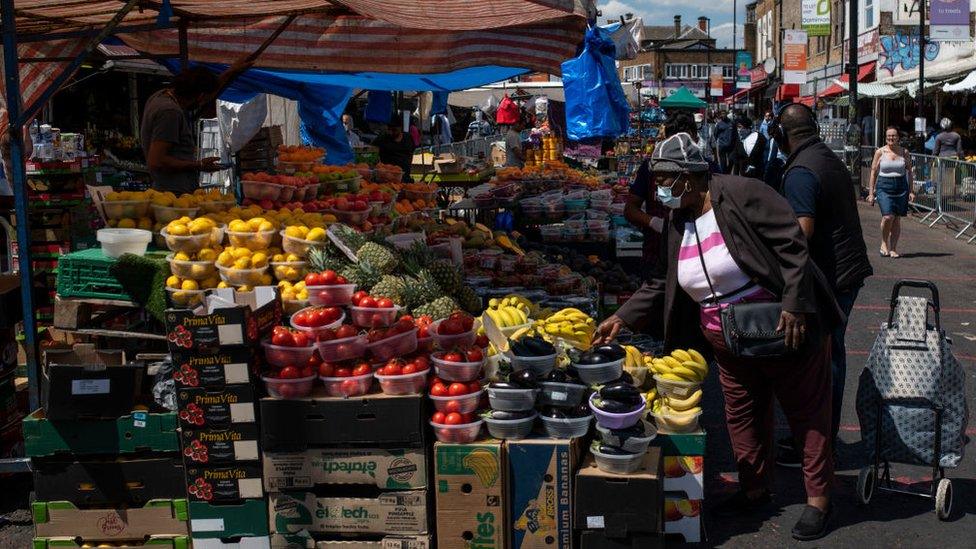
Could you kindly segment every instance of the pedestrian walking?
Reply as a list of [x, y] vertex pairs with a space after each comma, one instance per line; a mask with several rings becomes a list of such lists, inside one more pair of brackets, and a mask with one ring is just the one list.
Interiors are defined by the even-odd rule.
[[737, 137], [737, 143], [731, 156], [732, 162], [732, 174], [759, 179], [763, 179], [765, 167], [765, 161], [767, 142], [766, 138], [760, 133], [754, 130], [752, 121], [744, 116], [738, 119], [736, 123]]
[[736, 138], [735, 129], [731, 122], [731, 113], [720, 112], [719, 117], [715, 124], [714, 137], [716, 148], [716, 156], [719, 166], [719, 171], [724, 174], [730, 173], [732, 168], [730, 158], [735, 148], [736, 142]]
[[914, 200], [913, 184], [913, 173], [910, 155], [899, 143], [899, 133], [897, 128], [889, 125], [885, 134], [885, 145], [876, 151], [872, 163], [867, 201], [873, 205], [876, 200], [882, 213], [881, 226], [881, 241], [879, 253], [882, 257], [901, 258], [897, 250], [901, 232], [900, 218], [907, 215], [908, 203]]

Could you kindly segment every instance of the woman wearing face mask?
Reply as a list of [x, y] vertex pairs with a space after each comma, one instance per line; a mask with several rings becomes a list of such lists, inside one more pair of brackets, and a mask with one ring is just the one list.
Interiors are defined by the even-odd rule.
[[[780, 402], [803, 454], [803, 471], [808, 504], [792, 531], [795, 539], [810, 540], [825, 536], [831, 508], [829, 494], [833, 479], [831, 428], [831, 376], [827, 333], [842, 317], [826, 280], [809, 258], [806, 241], [788, 202], [770, 187], [748, 178], [710, 174], [700, 151], [687, 134], [677, 134], [656, 146], [651, 162], [656, 198], [672, 211], [665, 225], [665, 242], [657, 259], [656, 278], [649, 281], [616, 313], [598, 327], [597, 342], [611, 341], [624, 325], [638, 332], [662, 325], [666, 349], [687, 348], [712, 349], [719, 366], [719, 376], [725, 399], [726, 419], [739, 474], [739, 491], [711, 510], [719, 516], [746, 515], [761, 511], [771, 503], [770, 484], [772, 470], [773, 396]], [[776, 358], [744, 358], [731, 352], [723, 337], [721, 311], [730, 304], [777, 300], [783, 305], [777, 331], [784, 334], [786, 347], [803, 351]]]

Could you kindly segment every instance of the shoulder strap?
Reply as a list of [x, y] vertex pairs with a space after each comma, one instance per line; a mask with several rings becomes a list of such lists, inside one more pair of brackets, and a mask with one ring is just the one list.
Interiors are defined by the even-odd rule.
[[693, 229], [699, 254], [699, 258], [701, 266], [711, 293], [710, 301], [717, 302], [717, 297], [708, 273], [703, 256], [703, 251], [697, 227], [697, 220], [692, 220]]

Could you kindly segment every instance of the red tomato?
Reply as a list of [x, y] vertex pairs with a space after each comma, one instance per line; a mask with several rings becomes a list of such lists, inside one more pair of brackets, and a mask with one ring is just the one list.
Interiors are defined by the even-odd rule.
[[442, 356], [442, 360], [447, 362], [460, 363], [465, 361], [464, 357], [461, 353], [454, 351], [446, 353]]
[[325, 377], [336, 377], [336, 368], [332, 363], [324, 362], [318, 366], [318, 371], [320, 376]]
[[458, 333], [463, 333], [472, 329], [474, 320], [473, 317], [465, 313], [457, 312], [450, 315], [449, 320], [455, 320], [461, 324], [462, 331]]
[[293, 345], [296, 347], [305, 347], [309, 346], [309, 339], [308, 335], [304, 332], [296, 332], [292, 334], [293, 340]]
[[488, 347], [489, 343], [489, 340], [486, 334], [478, 334], [475, 339], [475, 343], [478, 347], [483, 349]]
[[404, 320], [414, 323], [414, 318], [410, 315], [406, 315], [406, 314], [402, 316], [401, 315], [400, 320]]
[[385, 297], [381, 297], [376, 299], [376, 304], [377, 308], [392, 308], [395, 306], [394, 302], [390, 299]]
[[431, 385], [429, 392], [431, 396], [435, 396], [439, 397], [448, 396], [448, 388], [442, 383], [439, 382]]
[[417, 367], [418, 370], [427, 370], [429, 367], [429, 361], [426, 356], [420, 355], [411, 360]]
[[321, 305], [331, 305], [335, 303], [335, 300], [332, 292], [327, 290], [322, 291], [318, 292], [318, 299]]
[[356, 292], [352, 295], [352, 302], [354, 306], [359, 306], [362, 299], [369, 296], [368, 292], [360, 290]]
[[360, 362], [353, 368], [352, 373], [353, 376], [359, 376], [371, 373], [372, 369], [369, 364], [364, 362]]
[[432, 416], [432, 421], [436, 424], [442, 424], [445, 422], [446, 414], [443, 412], [437, 411], [439, 412], [435, 412]]
[[470, 393], [474, 393], [480, 391], [482, 388], [479, 382], [477, 381], [472, 381], [468, 383], [468, 392]]
[[403, 366], [400, 370], [400, 375], [415, 374], [418, 370], [415, 364], [411, 362]]
[[446, 414], [444, 424], [451, 425], [458, 425], [464, 423], [464, 417], [460, 413], [454, 412]]
[[323, 342], [331, 341], [338, 338], [337, 332], [331, 329], [324, 329], [316, 332], [317, 341]]
[[460, 412], [461, 406], [460, 402], [456, 400], [447, 401], [444, 407], [444, 410], [449, 413], [452, 412]]
[[337, 339], [344, 339], [357, 336], [358, 332], [354, 326], [345, 324], [341, 326], [336, 330], [335, 335]]
[[437, 376], [433, 376], [430, 380], [430, 381], [429, 385], [432, 386], [438, 384], [444, 385], [446, 386], [445, 382]]
[[311, 366], [307, 365], [302, 368], [301, 373], [301, 377], [305, 378], [306, 377], [310, 377], [314, 375], [314, 370]]
[[466, 332], [459, 320], [453, 318], [449, 318], [442, 321], [438, 326], [438, 334], [443, 335], [457, 335]]
[[356, 380], [347, 379], [343, 381], [340, 386], [340, 391], [343, 395], [348, 396], [358, 395], [364, 393], [361, 384]]
[[281, 332], [275, 331], [272, 336], [271, 343], [277, 346], [295, 346], [295, 340], [291, 332]]
[[403, 365], [401, 360], [394, 359], [387, 362], [383, 369], [383, 375], [400, 375], [408, 372], [403, 372]]
[[418, 327], [418, 338], [424, 339], [430, 337], [429, 330], [429, 326], [427, 325], [423, 325]]
[[338, 307], [327, 307], [322, 310], [325, 320], [324, 324], [330, 324], [336, 321], [343, 316], [342, 310]]
[[451, 396], [461, 396], [467, 394], [469, 390], [468, 386], [462, 383], [455, 382], [450, 384], [448, 388], [448, 394]]
[[344, 276], [338, 275], [336, 281], [336, 285], [346, 285], [348, 284], [348, 280]]
[[288, 365], [283, 367], [279, 373], [279, 377], [283, 379], [295, 379], [301, 377], [301, 372], [296, 366], [292, 365]]
[[472, 347], [465, 352], [465, 357], [468, 362], [477, 362], [482, 361], [484, 357], [483, 353], [481, 349], [477, 347]]
[[304, 279], [306, 287], [311, 286], [317, 286], [321, 285], [321, 275], [317, 273], [308, 273]]
[[364, 308], [376, 308], [376, 299], [368, 295], [360, 299], [358, 306]]
[[322, 359], [317, 352], [313, 352], [313, 354], [307, 359], [306, 365], [312, 367], [313, 369], [318, 367], [318, 365], [322, 363]]
[[310, 320], [309, 316], [312, 311], [302, 311], [295, 314], [292, 318], [293, 323], [298, 326], [306, 327], [310, 327]]
[[352, 370], [347, 367], [336, 367], [335, 370], [335, 377], [350, 377], [352, 374]]
[[320, 275], [322, 284], [327, 285], [332, 285], [336, 284], [337, 274], [334, 270], [326, 270]]

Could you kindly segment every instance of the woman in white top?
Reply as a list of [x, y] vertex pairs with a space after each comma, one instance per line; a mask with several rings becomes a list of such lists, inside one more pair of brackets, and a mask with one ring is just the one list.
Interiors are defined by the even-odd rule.
[[882, 218], [880, 227], [882, 237], [879, 254], [883, 257], [899, 258], [897, 247], [900, 235], [900, 217], [907, 215], [908, 203], [914, 200], [912, 166], [910, 156], [906, 150], [898, 144], [899, 134], [898, 129], [890, 125], [886, 130], [885, 138], [886, 144], [876, 151], [872, 164], [869, 186], [868, 203], [873, 204], [876, 200], [881, 210]]

